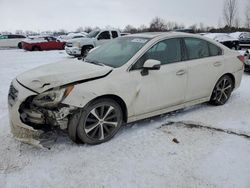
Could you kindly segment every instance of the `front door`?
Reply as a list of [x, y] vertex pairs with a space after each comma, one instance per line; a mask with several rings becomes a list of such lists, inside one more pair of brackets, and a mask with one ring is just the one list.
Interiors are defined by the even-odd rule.
[[111, 39], [110, 32], [108, 31], [104, 31], [100, 33], [97, 37], [96, 46], [102, 45], [103, 44]]
[[[187, 84], [187, 66], [185, 62], [182, 62], [182, 56], [181, 39], [167, 39], [156, 44], [149, 50], [135, 63], [130, 71], [130, 77], [132, 82], [137, 83], [137, 87], [136, 89], [137, 95], [135, 100], [133, 104], [135, 115], [140, 115], [163, 109], [181, 104], [185, 102], [185, 95]], [[161, 66], [160, 70], [149, 70], [148, 75], [143, 76], [141, 72], [144, 62], [149, 59], [157, 60], [161, 62]]]

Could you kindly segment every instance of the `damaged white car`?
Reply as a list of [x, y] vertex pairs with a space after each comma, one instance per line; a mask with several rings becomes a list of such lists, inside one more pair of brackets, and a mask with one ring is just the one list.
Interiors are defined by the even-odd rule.
[[65, 130], [73, 141], [79, 141], [90, 144], [98, 144], [110, 140], [118, 131], [123, 124], [158, 115], [164, 113], [197, 104], [210, 101], [213, 105], [222, 105], [226, 103], [234, 89], [239, 88], [244, 68], [244, 57], [216, 42], [200, 36], [189, 34], [169, 32], [170, 33], [151, 33], [131, 35], [115, 39], [90, 52], [84, 61], [73, 60], [42, 66], [24, 73], [16, 77], [11, 84], [8, 97], [10, 121], [13, 134], [19, 140], [39, 146], [46, 136], [56, 130]]

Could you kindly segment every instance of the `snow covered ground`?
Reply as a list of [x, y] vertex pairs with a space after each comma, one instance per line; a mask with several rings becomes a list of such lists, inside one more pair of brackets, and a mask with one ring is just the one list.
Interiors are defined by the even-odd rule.
[[[67, 58], [71, 59], [62, 51], [38, 52], [25, 52], [21, 50], [0, 50], [0, 153], [0, 188], [14, 188], [45, 187], [83, 187], [87, 188], [120, 187], [163, 187], [174, 188], [191, 187], [250, 188], [250, 138], [204, 129], [188, 128], [177, 123], [172, 125], [161, 126], [170, 121], [176, 122], [181, 121], [196, 123], [207, 126], [229, 130], [239, 133], [250, 135], [250, 74], [244, 74], [241, 87], [233, 93], [232, 98], [225, 106], [216, 107], [205, 104], [199, 105], [173, 113], [131, 124], [123, 128], [113, 140], [97, 146], [79, 145], [74, 144], [65, 136], [61, 136], [53, 146], [51, 150], [33, 148], [33, 147], [19, 142], [13, 139], [8, 123], [7, 100], [8, 87], [12, 79], [18, 74], [28, 69], [44, 64], [62, 60]], [[178, 144], [172, 141], [175, 137], [180, 143]]]

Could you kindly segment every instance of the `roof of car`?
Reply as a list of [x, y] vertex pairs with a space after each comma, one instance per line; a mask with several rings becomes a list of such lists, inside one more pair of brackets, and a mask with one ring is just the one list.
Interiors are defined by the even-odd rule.
[[180, 32], [147, 32], [145, 33], [141, 33], [129, 35], [126, 36], [131, 36], [145, 38], [155, 38], [161, 36], [174, 36], [185, 35], [189, 36], [190, 35], [194, 35], [192, 34]]

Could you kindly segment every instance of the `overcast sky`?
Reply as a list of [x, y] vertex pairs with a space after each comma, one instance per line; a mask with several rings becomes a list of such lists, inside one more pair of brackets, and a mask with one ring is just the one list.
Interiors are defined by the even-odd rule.
[[[225, 0], [0, 0], [0, 31], [11, 31], [13, 32], [18, 29], [39, 31], [65, 29], [69, 31], [74, 30], [80, 26], [97, 26], [102, 27], [109, 26], [121, 28], [129, 24], [136, 26], [139, 26], [143, 24], [148, 25], [154, 16], [158, 16], [169, 21], [175, 21], [186, 26], [202, 22], [206, 25], [218, 27], [219, 20], [223, 21], [222, 17], [223, 1]], [[244, 18], [244, 5], [246, 4], [246, 0], [239, 0], [239, 13], [242, 19]]]

